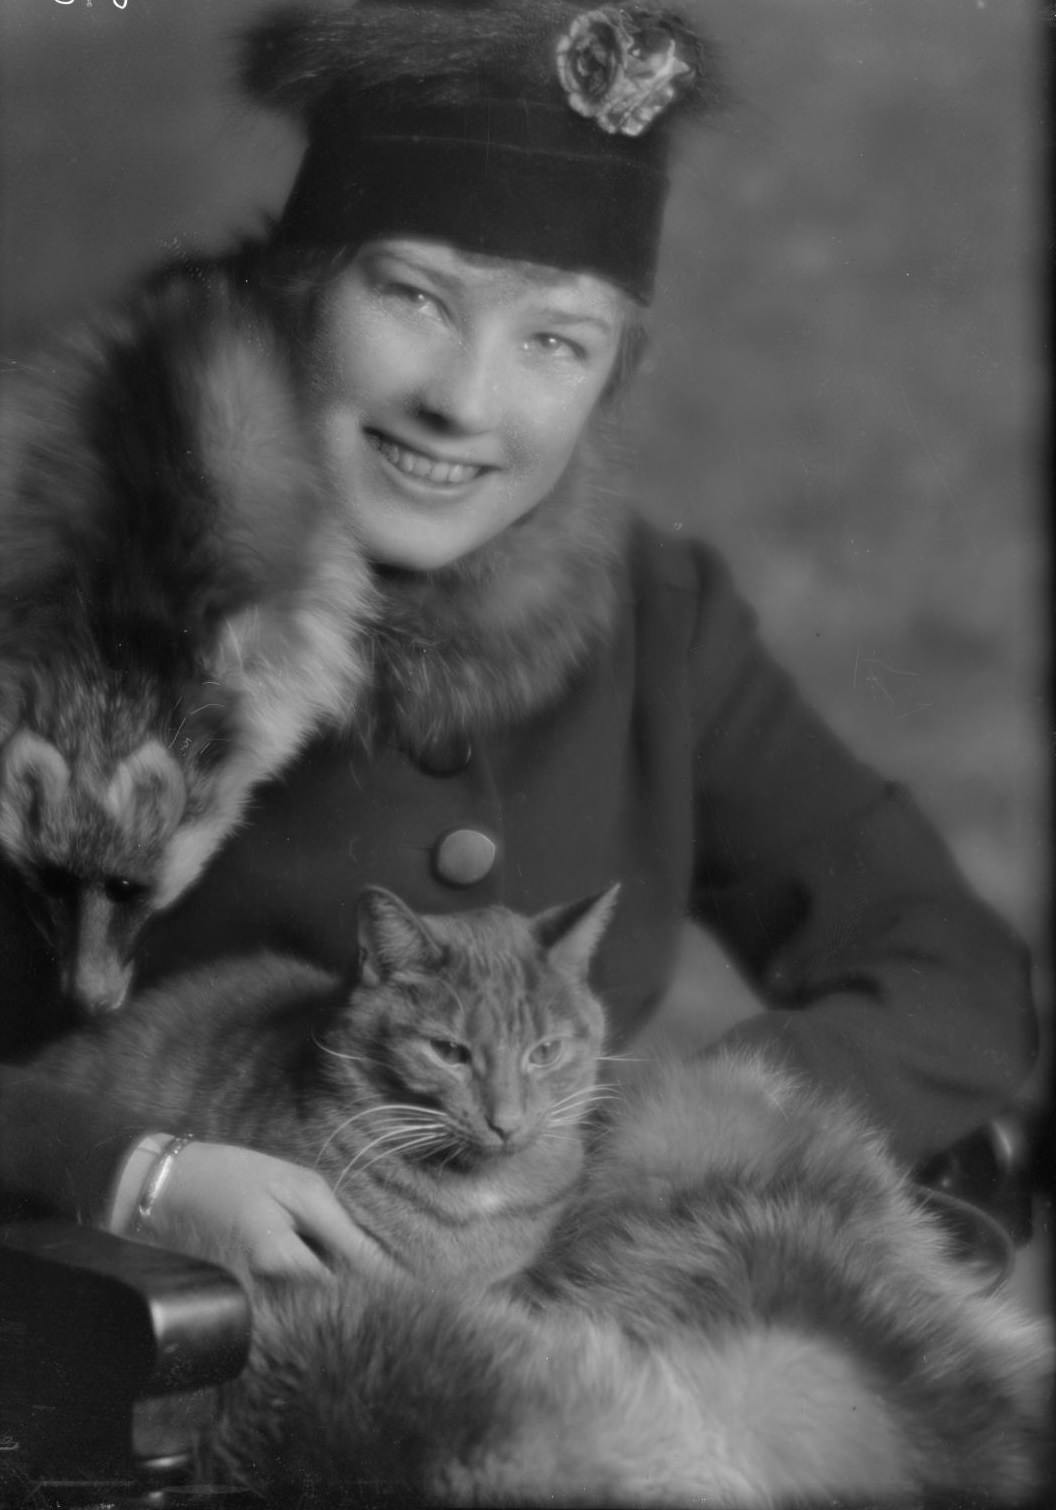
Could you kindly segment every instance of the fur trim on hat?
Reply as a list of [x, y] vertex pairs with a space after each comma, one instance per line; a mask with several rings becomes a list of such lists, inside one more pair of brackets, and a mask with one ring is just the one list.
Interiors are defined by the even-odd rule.
[[600, 435], [583, 444], [581, 453], [557, 488], [522, 520], [449, 568], [430, 574], [379, 573], [377, 581], [383, 598], [374, 639], [375, 732], [416, 754], [451, 740], [512, 723], [554, 703], [611, 634], [623, 593], [625, 544], [630, 514], [621, 489], [615, 481], [611, 445]]
[[[363, 94], [383, 88], [388, 105], [458, 105], [491, 93], [544, 99], [559, 92], [554, 49], [559, 36], [577, 16], [592, 8], [581, 0], [382, 0], [347, 0], [340, 5], [283, 7], [247, 31], [242, 43], [240, 75], [243, 88], [259, 103], [309, 122], [318, 104], [336, 84]], [[721, 102], [715, 48], [694, 27], [691, 4], [621, 6], [645, 25], [664, 25], [679, 39], [681, 51], [694, 68], [694, 79], [679, 105], [710, 112]]]

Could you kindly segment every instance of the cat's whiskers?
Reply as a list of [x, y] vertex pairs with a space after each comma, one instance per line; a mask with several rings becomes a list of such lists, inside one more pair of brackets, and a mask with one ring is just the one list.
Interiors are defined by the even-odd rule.
[[443, 1145], [446, 1140], [442, 1137], [434, 1136], [424, 1136], [409, 1140], [404, 1144], [385, 1150], [362, 1166], [360, 1172], [364, 1172], [382, 1158], [391, 1156], [398, 1157], [403, 1155], [414, 1149], [424, 1149], [433, 1144]]
[[452, 1138], [448, 1152], [440, 1161], [438, 1171], [441, 1174], [447, 1170], [453, 1161], [461, 1151], [463, 1146], [460, 1140]]
[[581, 1088], [555, 1101], [549, 1110], [547, 1120], [552, 1123], [557, 1122], [565, 1124], [580, 1120], [595, 1106], [617, 1097], [619, 1093], [616, 1089], [602, 1085], [595, 1085]]
[[[365, 1164], [361, 1162], [368, 1149], [361, 1149], [345, 1165], [333, 1183], [333, 1189], [336, 1195], [348, 1177], [356, 1171], [361, 1174], [375, 1163], [389, 1155], [398, 1155], [406, 1150], [406, 1147], [416, 1146], [420, 1143], [425, 1147], [435, 1140], [433, 1134], [421, 1134], [414, 1138], [410, 1138], [404, 1129], [398, 1136], [406, 1141], [389, 1148], [384, 1148]], [[384, 1140], [379, 1139], [367, 1147], [375, 1147]]]
[[604, 1103], [607, 1098], [598, 1098], [594, 1100], [566, 1108], [559, 1112], [550, 1114], [547, 1119], [551, 1125], [565, 1127], [581, 1127]]
[[[439, 1142], [447, 1135], [447, 1127], [437, 1122], [432, 1125], [406, 1123], [390, 1128], [364, 1145], [353, 1157], [347, 1167], [352, 1170], [370, 1150], [382, 1144], [392, 1142], [401, 1138], [411, 1136]], [[383, 1155], [390, 1151], [383, 1149]]]
[[414, 1149], [425, 1149], [432, 1145], [442, 1146], [447, 1136], [442, 1128], [427, 1132], [419, 1131], [413, 1136], [406, 1136], [405, 1141], [388, 1148], [383, 1149], [364, 1164], [359, 1163], [363, 1156], [369, 1149], [386, 1140], [391, 1134], [375, 1140], [357, 1153], [355, 1157], [347, 1164], [333, 1187], [336, 1194], [345, 1179], [358, 1167], [358, 1172], [363, 1173], [382, 1159], [401, 1156]]
[[420, 1103], [399, 1103], [379, 1102], [367, 1110], [374, 1113], [401, 1112], [415, 1114], [433, 1120], [446, 1118], [446, 1113], [439, 1107], [427, 1106]]
[[313, 1035], [312, 1042], [321, 1051], [333, 1057], [342, 1061], [357, 1062], [369, 1064], [377, 1064], [381, 1062], [377, 1057], [368, 1055], [358, 1055], [345, 1051], [339, 1050], [330, 1045], [323, 1042]]
[[619, 1098], [601, 1094], [569, 1103], [552, 1109], [557, 1115], [586, 1115], [596, 1108]]
[[587, 1098], [599, 1095], [610, 1095], [619, 1093], [617, 1089], [605, 1083], [593, 1080], [590, 1084], [583, 1085], [559, 1098], [554, 1102], [554, 1106], [560, 1106], [580, 1098]]
[[[389, 1103], [380, 1103], [363, 1109], [342, 1120], [324, 1141], [317, 1153], [315, 1162], [318, 1163], [331, 1143], [357, 1121], [363, 1118], [374, 1117], [382, 1118], [397, 1113], [410, 1114], [417, 1117], [423, 1125], [432, 1125], [442, 1113], [413, 1104]], [[405, 1114], [404, 1122], [409, 1125], [409, 1121]]]

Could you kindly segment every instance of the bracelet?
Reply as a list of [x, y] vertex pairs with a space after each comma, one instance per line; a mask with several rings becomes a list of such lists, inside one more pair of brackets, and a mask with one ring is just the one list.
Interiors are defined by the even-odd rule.
[[177, 1158], [194, 1139], [191, 1134], [172, 1137], [154, 1161], [145, 1180], [135, 1207], [133, 1230], [140, 1231], [150, 1219], [159, 1197], [168, 1181]]

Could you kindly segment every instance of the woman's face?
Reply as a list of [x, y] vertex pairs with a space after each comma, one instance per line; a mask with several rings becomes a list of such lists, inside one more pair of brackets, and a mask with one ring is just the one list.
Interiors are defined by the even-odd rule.
[[323, 395], [323, 434], [329, 465], [356, 517], [366, 551], [376, 562], [412, 570], [439, 569], [480, 546], [528, 513], [557, 484], [613, 369], [628, 308], [624, 294], [597, 277], [466, 256], [447, 245], [408, 237], [368, 242], [338, 278], [323, 304], [316, 354]]

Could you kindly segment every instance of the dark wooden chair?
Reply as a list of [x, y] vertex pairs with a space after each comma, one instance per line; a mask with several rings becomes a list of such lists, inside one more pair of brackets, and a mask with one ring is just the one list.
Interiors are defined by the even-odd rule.
[[[0, 1506], [44, 1510], [105, 1506], [165, 1510], [180, 1503], [193, 1473], [193, 1439], [214, 1408], [216, 1386], [240, 1373], [250, 1345], [250, 1312], [244, 1291], [231, 1275], [212, 1265], [64, 1222], [32, 1221], [0, 1225]], [[205, 1486], [196, 1486], [196, 1504]]]
[[1035, 1192], [1046, 1183], [1040, 1152], [1040, 1134], [1035, 1118], [1019, 1113], [1010, 1113], [987, 1124], [917, 1171], [923, 1194], [946, 1223], [962, 1256], [990, 1272], [995, 1289], [1010, 1276], [1017, 1251], [1033, 1239]]

